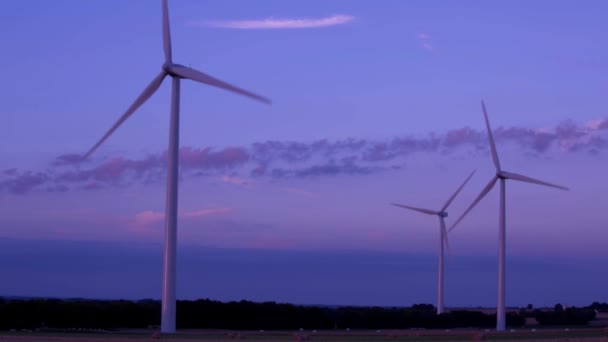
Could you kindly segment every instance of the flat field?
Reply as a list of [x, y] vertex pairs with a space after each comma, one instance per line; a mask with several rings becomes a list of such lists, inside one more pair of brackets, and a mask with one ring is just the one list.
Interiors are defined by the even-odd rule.
[[236, 332], [232, 331], [181, 331], [177, 334], [169, 336], [159, 336], [150, 331], [135, 331], [107, 333], [82, 333], [0, 332], [0, 342], [99, 342], [104, 341], [117, 342], [140, 341], [202, 341], [206, 342], [217, 341], [235, 341], [239, 340], [263, 342], [294, 341], [324, 341], [329, 342], [368, 341], [372, 342], [379, 341], [517, 341], [581, 341], [590, 342], [601, 341], [608, 342], [608, 329], [602, 329], [580, 328], [567, 330], [561, 329], [541, 329], [534, 331], [527, 329], [523, 329], [501, 333], [476, 330], [455, 330], [451, 331], [427, 330], [356, 331], [344, 331], [340, 332], [330, 331], [308, 332], [278, 331], [269, 332], [247, 331]]

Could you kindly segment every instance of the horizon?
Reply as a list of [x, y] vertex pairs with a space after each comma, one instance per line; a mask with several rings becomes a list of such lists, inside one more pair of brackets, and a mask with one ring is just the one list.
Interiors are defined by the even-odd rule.
[[[436, 255], [390, 251], [332, 250], [277, 250], [205, 247], [180, 244], [178, 255], [178, 300], [191, 300], [203, 298], [224, 302], [246, 300], [256, 302], [270, 301], [303, 305], [319, 304], [319, 298], [323, 305], [400, 307], [423, 303], [435, 304], [435, 286], [436, 276]], [[160, 283], [162, 250], [160, 244], [121, 242], [0, 239], [0, 259], [13, 259], [13, 265], [0, 264], [0, 274], [13, 274], [16, 279], [6, 279], [2, 292], [20, 296], [30, 296], [36, 291], [43, 297], [70, 297], [135, 300], [142, 299], [158, 299], [160, 292]], [[557, 303], [569, 306], [586, 306], [596, 301], [600, 302], [605, 291], [602, 283], [590, 281], [608, 258], [580, 258], [578, 262], [586, 264], [580, 268], [571, 258], [552, 258], [529, 256], [508, 258], [510, 298], [510, 307], [523, 307], [531, 303], [536, 307], [552, 307]], [[496, 255], [491, 255], [452, 256], [446, 263], [446, 307], [478, 307], [491, 308], [495, 305]], [[578, 292], [576, 287], [582, 281], [585, 285], [585, 294]], [[36, 257], [20, 252], [24, 250], [36, 251]], [[124, 281], [139, 285], [135, 287], [122, 287]], [[476, 299], [471, 299], [463, 294], [476, 292]], [[41, 282], [48, 285], [44, 290], [36, 289]], [[247, 279], [248, 286], [242, 286], [243, 279]], [[74, 268], [81, 268], [77, 274], [73, 273]], [[200, 265], [193, 269], [188, 265]], [[305, 287], [297, 287], [304, 282]]]
[[[395, 309], [410, 308], [416, 305], [435, 305], [431, 303], [418, 303], [408, 306], [388, 306], [366, 305], [353, 305], [315, 304], [304, 304], [285, 302], [263, 301], [250, 301], [246, 299], [227, 301], [215, 300], [207, 298], [199, 298], [195, 299], [177, 299], [177, 301], [208, 301], [219, 302], [223, 304], [243, 302], [248, 302], [256, 304], [273, 303], [281, 305], [289, 305], [306, 307], [337, 308], [346, 308], [350, 307], [359, 308], [374, 308], [374, 307]], [[70, 297], [50, 297], [28, 296], [22, 296], [0, 295], [0, 299], [9, 300], [50, 300], [73, 301], [119, 301], [142, 302], [149, 301], [160, 302], [162, 298], [147, 298], [133, 299], [111, 298]], [[475, 306], [458, 306], [452, 307], [446, 306], [445, 310], [472, 309], [488, 310], [491, 309], [497, 310], [495, 307]], [[530, 310], [554, 309], [555, 305], [562, 305], [561, 303], [557, 303], [552, 306], [537, 307], [535, 306]], [[519, 307], [515, 306], [505, 308], [509, 310], [525, 309], [526, 306]], [[587, 306], [600, 302], [596, 301]], [[580, 306], [576, 308], [585, 307], [586, 306]]]
[[[557, 303], [607, 302], [608, 275], [601, 271], [608, 260], [604, 197], [608, 190], [604, 172], [608, 156], [608, 116], [605, 99], [608, 46], [600, 43], [608, 26], [602, 15], [608, 7], [606, 2], [541, 1], [527, 4], [410, 2], [388, 1], [377, 7], [365, 1], [286, 3], [263, 0], [234, 7], [218, 0], [170, 2], [174, 60], [273, 99], [271, 107], [186, 80], [182, 81], [178, 227], [178, 297], [235, 298], [241, 292], [250, 298], [373, 303], [435, 303], [438, 236], [436, 219], [390, 206], [391, 202], [438, 210], [472, 170], [478, 170], [448, 210], [448, 228], [473, 200], [494, 172], [480, 101], [485, 100], [502, 168], [570, 188], [568, 192], [512, 181], [507, 190], [507, 307]], [[92, 2], [28, 0], [8, 3], [0, 16], [0, 38], [6, 47], [0, 69], [7, 81], [0, 84], [4, 96], [0, 117], [0, 272], [9, 280], [0, 283], [0, 292], [83, 293], [92, 296], [116, 296], [146, 293], [160, 296], [170, 94], [166, 83], [86, 162], [80, 159], [127, 108], [151, 78], [158, 73], [163, 60], [160, 4], [114, 0]], [[449, 235], [450, 251], [446, 255], [446, 308], [455, 303], [496, 303], [498, 191], [494, 189]], [[307, 276], [323, 280], [311, 288]], [[251, 280], [243, 287], [243, 274]]]

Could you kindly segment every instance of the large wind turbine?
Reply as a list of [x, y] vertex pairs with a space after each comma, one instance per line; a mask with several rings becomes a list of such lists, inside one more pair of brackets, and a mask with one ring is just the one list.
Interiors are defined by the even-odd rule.
[[495, 175], [461, 216], [454, 223], [447, 232], [452, 231], [461, 221], [480, 201], [493, 187], [498, 180], [500, 180], [500, 198], [499, 221], [499, 240], [498, 283], [497, 322], [497, 331], [504, 331], [506, 327], [505, 304], [505, 269], [506, 247], [506, 221], [505, 198], [505, 184], [507, 179], [542, 185], [556, 188], [564, 190], [568, 190], [568, 188], [535, 179], [522, 175], [505, 171], [501, 169], [491, 129], [484, 102], [481, 103], [489, 139], [492, 157], [496, 171]]
[[463, 188], [476, 171], [474, 169], [462, 184], [446, 202], [439, 211], [415, 207], [394, 203], [392, 205], [400, 207], [430, 215], [439, 216], [440, 225], [439, 256], [438, 265], [437, 310], [437, 314], [443, 313], [444, 309], [444, 245], [449, 248], [445, 223], [445, 219], [448, 215], [446, 210], [458, 194]]
[[85, 154], [84, 158], [88, 157], [127, 119], [144, 103], [153, 95], [167, 76], [172, 77], [172, 89], [168, 157], [168, 170], [165, 217], [165, 239], [163, 263], [162, 302], [161, 327], [161, 333], [175, 333], [176, 281], [176, 251], [177, 229], [178, 185], [179, 123], [180, 79], [186, 79], [220, 88], [270, 104], [270, 100], [266, 98], [227, 83], [199, 71], [173, 62], [172, 55], [168, 8], [167, 0], [162, 0], [162, 35], [165, 60], [160, 72], [135, 100], [127, 110], [100, 140]]

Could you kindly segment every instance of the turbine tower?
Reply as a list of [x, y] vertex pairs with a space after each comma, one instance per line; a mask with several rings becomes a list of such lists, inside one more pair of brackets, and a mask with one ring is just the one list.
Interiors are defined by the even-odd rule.
[[166, 76], [172, 77], [171, 110], [169, 136], [165, 226], [165, 232], [163, 266], [162, 298], [161, 333], [175, 333], [176, 301], [176, 258], [178, 195], [178, 170], [179, 134], [180, 79], [187, 79], [240, 94], [262, 102], [270, 104], [271, 100], [217, 79], [202, 72], [173, 62], [167, 0], [162, 0], [162, 34], [164, 54], [165, 59], [160, 72], [148, 85], [127, 110], [100, 140], [84, 155], [83, 160], [88, 157], [127, 119], [158, 90]]
[[488, 118], [484, 102], [481, 103], [489, 139], [492, 157], [496, 171], [495, 175], [465, 211], [454, 223], [447, 232], [452, 231], [462, 220], [481, 200], [493, 187], [498, 180], [500, 180], [500, 198], [499, 221], [499, 249], [498, 272], [498, 289], [497, 312], [497, 330], [502, 331], [506, 330], [505, 297], [505, 287], [506, 283], [505, 278], [506, 240], [506, 220], [505, 197], [505, 185], [507, 179], [547, 186], [563, 190], [568, 190], [568, 188], [528, 177], [523, 175], [502, 170], [500, 164]]
[[437, 309], [437, 314], [440, 314], [444, 312], [444, 246], [449, 249], [449, 247], [445, 223], [445, 219], [448, 215], [446, 210], [455, 198], [474, 174], [475, 169], [465, 180], [462, 184], [447, 201], [439, 211], [415, 207], [394, 203], [392, 205], [400, 207], [430, 215], [435, 215], [439, 217], [440, 225], [439, 254], [438, 266]]

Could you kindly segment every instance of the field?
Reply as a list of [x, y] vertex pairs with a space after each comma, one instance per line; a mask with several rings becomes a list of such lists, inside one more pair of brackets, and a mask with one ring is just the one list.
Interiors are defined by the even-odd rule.
[[170, 336], [159, 336], [150, 331], [128, 331], [109, 333], [60, 332], [56, 333], [40, 332], [0, 332], [0, 342], [92, 342], [109, 341], [113, 342], [134, 341], [154, 341], [158, 340], [173, 341], [232, 341], [239, 340], [263, 342], [292, 341], [325, 341], [329, 342], [366, 341], [507, 341], [584, 341], [588, 342], [597, 341], [608, 341], [608, 329], [596, 329], [588, 328], [566, 329], [559, 329], [540, 329], [536, 330], [524, 329], [499, 333], [490, 331], [470, 330], [455, 330], [451, 331], [435, 330], [402, 330], [380, 331], [340, 331], [303, 332], [283, 331], [270, 332], [248, 331], [237, 332], [229, 331], [181, 331], [177, 334]]

